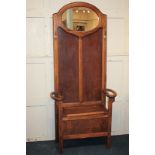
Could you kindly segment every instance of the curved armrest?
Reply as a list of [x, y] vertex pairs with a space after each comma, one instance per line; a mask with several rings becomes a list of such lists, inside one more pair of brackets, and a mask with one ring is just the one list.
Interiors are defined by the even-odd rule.
[[106, 89], [106, 96], [110, 98], [114, 98], [118, 95], [117, 94], [114, 90], [108, 89]]
[[62, 97], [59, 93], [55, 92], [51, 92], [50, 95], [51, 98], [57, 101], [62, 101], [63, 99], [63, 95]]

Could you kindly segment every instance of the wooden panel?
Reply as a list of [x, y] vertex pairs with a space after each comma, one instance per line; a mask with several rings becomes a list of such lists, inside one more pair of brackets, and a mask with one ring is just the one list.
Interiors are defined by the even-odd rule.
[[102, 77], [102, 29], [100, 29], [94, 33], [83, 38], [83, 42], [82, 46], [83, 52], [83, 95], [84, 101], [97, 100], [101, 100], [101, 95]]
[[86, 105], [88, 106], [79, 105], [81, 106], [72, 107], [64, 108], [64, 115], [68, 116], [79, 115], [77, 114], [83, 115], [84, 113], [88, 115], [89, 114], [95, 112], [105, 112], [105, 109], [103, 105], [101, 104], [97, 104], [99, 105], [94, 105], [90, 106]]
[[78, 37], [75, 36], [65, 32], [63, 29], [59, 28], [58, 29], [58, 40], [59, 48], [58, 46], [59, 58], [59, 92], [61, 92], [64, 98], [64, 102], [72, 102], [79, 101], [79, 82], [78, 59]]
[[64, 134], [80, 134], [87, 133], [102, 132], [107, 131], [107, 119], [101, 118], [96, 118], [94, 119], [89, 119], [77, 120], [73, 120], [65, 122], [64, 123]]

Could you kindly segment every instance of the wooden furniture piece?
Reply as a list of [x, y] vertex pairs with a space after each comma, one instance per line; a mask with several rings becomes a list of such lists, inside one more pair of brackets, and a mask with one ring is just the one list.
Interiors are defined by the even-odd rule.
[[[65, 139], [71, 139], [107, 136], [107, 146], [110, 147], [111, 145], [111, 131], [112, 109], [112, 104], [114, 101], [116, 96], [116, 92], [112, 90], [106, 88], [106, 45], [107, 19], [106, 15], [101, 13], [96, 7], [90, 4], [82, 2], [75, 2], [67, 5], [60, 9], [59, 12], [53, 15], [53, 22], [54, 56], [54, 77], [55, 91], [50, 94], [51, 98], [55, 100], [55, 108], [56, 130], [56, 139], [59, 143], [60, 152], [63, 152], [63, 144]], [[106, 102], [106, 96], [109, 99]], [[88, 20], [85, 18], [89, 18]]]

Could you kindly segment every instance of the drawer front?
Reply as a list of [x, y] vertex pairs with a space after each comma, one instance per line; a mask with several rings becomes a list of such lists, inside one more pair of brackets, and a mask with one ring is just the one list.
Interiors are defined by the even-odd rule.
[[108, 122], [108, 118], [96, 118], [94, 119], [87, 119], [77, 120], [73, 120], [65, 121], [64, 124], [64, 133], [65, 135], [74, 134], [81, 134], [90, 133], [103, 132], [107, 132]]

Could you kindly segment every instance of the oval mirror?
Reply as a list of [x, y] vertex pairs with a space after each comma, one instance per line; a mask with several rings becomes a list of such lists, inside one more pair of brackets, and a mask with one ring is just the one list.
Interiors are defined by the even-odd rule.
[[97, 26], [99, 22], [99, 18], [97, 14], [92, 10], [88, 8], [84, 7], [75, 7], [73, 8], [67, 9], [62, 15], [62, 22], [65, 28], [66, 27], [68, 29], [75, 31], [89, 31], [97, 27]]

